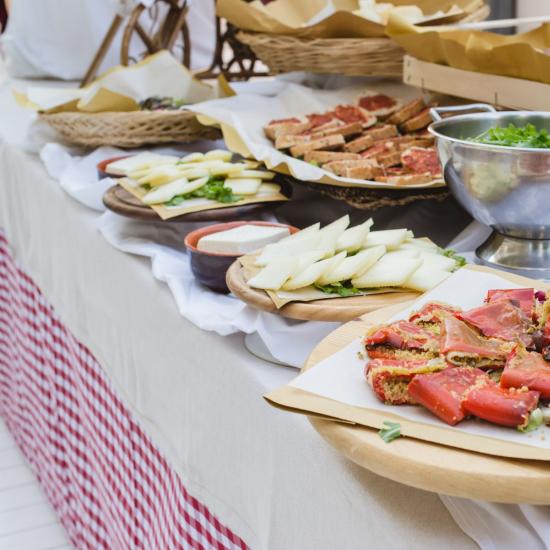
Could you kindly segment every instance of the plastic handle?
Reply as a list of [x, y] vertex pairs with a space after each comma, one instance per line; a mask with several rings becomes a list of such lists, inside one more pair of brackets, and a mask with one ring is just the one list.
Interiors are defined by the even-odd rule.
[[443, 120], [439, 113], [454, 112], [458, 112], [470, 110], [477, 110], [489, 112], [496, 112], [496, 109], [492, 105], [481, 103], [477, 103], [473, 104], [441, 107], [434, 107], [429, 110], [433, 120], [438, 121]]

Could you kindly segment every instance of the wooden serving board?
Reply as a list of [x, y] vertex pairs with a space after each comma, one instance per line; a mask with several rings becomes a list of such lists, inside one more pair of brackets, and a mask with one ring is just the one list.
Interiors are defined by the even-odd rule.
[[342, 298], [335, 298], [305, 302], [292, 302], [278, 309], [268, 295], [262, 290], [252, 288], [247, 284], [242, 266], [237, 260], [232, 264], [227, 273], [226, 279], [227, 285], [233, 294], [249, 305], [263, 311], [280, 314], [291, 319], [333, 322], [346, 322], [372, 311], [395, 304], [402, 304], [418, 298], [419, 294], [415, 292], [406, 292], [390, 293]]
[[[116, 185], [107, 190], [103, 197], [103, 203], [110, 210], [120, 215], [127, 217], [141, 220], [156, 221], [160, 222], [163, 221], [156, 212], [142, 202], [120, 186]], [[228, 220], [242, 219], [253, 214], [255, 215], [264, 210], [274, 208], [281, 204], [280, 202], [266, 202], [260, 203], [212, 209], [189, 213], [165, 220], [169, 222], [177, 221], [198, 222], [224, 221]]]
[[[399, 438], [388, 444], [379, 437], [377, 430], [309, 416], [309, 420], [315, 429], [330, 443], [352, 461], [382, 476], [410, 486], [429, 491], [466, 498], [505, 503], [545, 505], [550, 504], [550, 469], [545, 461], [501, 458], [431, 443], [407, 437]], [[358, 337], [364, 335], [367, 324], [358, 319], [339, 328], [322, 341], [314, 350], [304, 366], [304, 370], [311, 368]]]

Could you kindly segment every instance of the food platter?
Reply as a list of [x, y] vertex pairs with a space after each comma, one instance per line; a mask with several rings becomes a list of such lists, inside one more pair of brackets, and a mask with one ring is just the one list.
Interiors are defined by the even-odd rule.
[[[387, 445], [379, 436], [377, 430], [310, 416], [310, 421], [315, 429], [332, 445], [352, 461], [382, 476], [410, 486], [429, 491], [466, 498], [497, 502], [543, 505], [550, 504], [550, 471], [544, 461], [501, 458], [444, 446], [411, 438], [399, 438]], [[359, 319], [344, 325], [332, 333], [317, 346], [308, 359], [303, 370], [309, 369], [365, 332], [367, 322]], [[403, 306], [398, 306], [386, 309], [387, 319]]]
[[[103, 203], [110, 210], [125, 217], [141, 220], [154, 221], [162, 221], [156, 212], [142, 202], [119, 185], [114, 185], [106, 191], [103, 197]], [[284, 202], [275, 202], [250, 204], [220, 208], [189, 213], [165, 221], [207, 222], [231, 220], [253, 215], [255, 216], [262, 211], [268, 209], [273, 209]], [[281, 182], [282, 193], [289, 196], [291, 192], [291, 187], [289, 183]]]
[[277, 313], [285, 317], [300, 320], [310, 320], [332, 322], [345, 322], [356, 318], [368, 312], [392, 305], [397, 304], [401, 305], [419, 297], [417, 292], [399, 292], [341, 298], [334, 298], [309, 302], [292, 302], [278, 309], [268, 295], [262, 290], [251, 288], [246, 282], [244, 270], [240, 262], [236, 261], [232, 264], [227, 273], [226, 281], [229, 288], [234, 295], [249, 305], [266, 312]]

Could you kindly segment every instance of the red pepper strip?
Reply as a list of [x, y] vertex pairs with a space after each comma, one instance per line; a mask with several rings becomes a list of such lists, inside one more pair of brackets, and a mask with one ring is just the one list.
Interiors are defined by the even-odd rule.
[[494, 303], [501, 300], [509, 300], [517, 303], [524, 313], [529, 319], [532, 319], [534, 311], [535, 290], [532, 288], [522, 288], [520, 289], [501, 289], [489, 290], [485, 301], [488, 303]]
[[455, 425], [465, 418], [466, 414], [462, 406], [462, 402], [468, 391], [480, 385], [493, 383], [485, 372], [479, 369], [467, 367], [453, 367], [431, 374], [417, 374], [408, 385], [409, 396], [416, 402], [422, 405], [445, 422], [451, 425]]
[[468, 392], [463, 402], [463, 407], [465, 411], [487, 421], [503, 426], [518, 427], [524, 427], [529, 422], [529, 414], [537, 407], [540, 394], [538, 391], [526, 391], [513, 388], [509, 389], [502, 388], [496, 385], [490, 384], [472, 390]]
[[420, 373], [424, 373], [437, 372], [446, 366], [443, 361], [433, 360], [407, 360], [385, 359], [373, 359], [368, 362], [365, 368], [365, 375], [369, 384], [379, 399], [384, 402], [392, 405], [415, 404], [410, 398], [407, 391], [407, 385], [414, 376]]
[[505, 388], [519, 388], [523, 387], [540, 392], [542, 398], [550, 398], [550, 365], [538, 352], [528, 352], [523, 349], [515, 349], [508, 359], [500, 381], [500, 385]]
[[457, 313], [456, 317], [479, 329], [485, 336], [500, 338], [509, 341], [520, 341], [528, 346], [532, 343], [532, 337], [526, 333], [530, 327], [530, 316], [528, 319], [522, 310], [511, 302], [507, 300], [501, 300], [496, 302], [487, 304], [462, 313]]

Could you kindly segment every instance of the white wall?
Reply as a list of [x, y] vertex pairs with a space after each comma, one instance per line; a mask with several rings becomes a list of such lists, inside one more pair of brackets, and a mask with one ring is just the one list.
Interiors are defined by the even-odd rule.
[[[550, 16], [550, 0], [517, 0], [517, 17], [529, 17], [545, 15]], [[525, 32], [537, 26], [535, 23], [530, 25], [522, 25], [518, 26], [518, 32]]]

